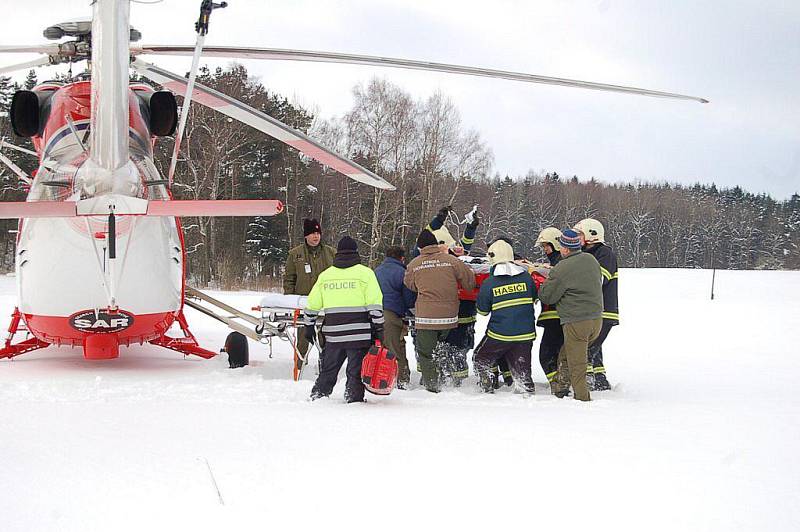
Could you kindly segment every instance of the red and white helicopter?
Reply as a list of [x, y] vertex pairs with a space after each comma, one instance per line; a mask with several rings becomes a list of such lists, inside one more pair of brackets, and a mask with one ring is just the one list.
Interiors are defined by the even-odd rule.
[[[349, 63], [436, 71], [696, 101], [706, 103], [704, 99], [672, 93], [472, 67], [337, 53], [261, 48], [203, 47], [212, 10], [227, 5], [202, 1], [196, 46], [138, 45], [139, 32], [129, 26], [130, 0], [93, 0], [93, 19], [59, 24], [45, 29], [45, 37], [63, 42], [34, 46], [0, 46], [0, 53], [41, 53], [41, 59], [0, 68], [0, 74], [34, 67], [87, 60], [91, 71], [67, 83], [47, 82], [14, 95], [10, 116], [16, 134], [32, 138], [40, 163], [33, 180], [11, 164], [13, 170], [31, 186], [26, 202], [0, 202], [0, 218], [19, 218], [16, 263], [18, 301], [0, 357], [11, 357], [54, 344], [82, 347], [86, 359], [108, 359], [118, 357], [120, 345], [151, 343], [208, 359], [217, 353], [200, 347], [190, 331], [183, 312], [187, 289], [185, 278], [186, 254], [180, 220], [181, 216], [265, 216], [281, 214], [283, 206], [276, 200], [173, 200], [170, 190], [190, 100], [207, 106], [262, 131], [352, 179], [389, 191], [395, 187], [370, 171], [320, 145], [307, 136], [249, 106], [194, 81], [201, 52], [216, 57]], [[141, 60], [140, 55], [193, 55], [192, 67], [188, 79]], [[167, 177], [159, 174], [152, 159], [156, 138], [175, 134], [175, 150]], [[131, 69], [167, 89], [156, 92], [150, 85], [129, 82]], [[180, 338], [168, 336], [167, 332], [176, 321], [184, 333]], [[175, 95], [189, 95], [178, 116]], [[16, 331], [25, 329], [32, 335], [14, 344]]]

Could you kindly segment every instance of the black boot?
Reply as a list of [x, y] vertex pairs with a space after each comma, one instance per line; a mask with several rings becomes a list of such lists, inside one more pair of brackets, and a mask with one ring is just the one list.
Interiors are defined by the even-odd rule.
[[610, 384], [607, 379], [605, 373], [594, 373], [594, 386], [593, 390], [597, 391], [601, 391], [610, 390], [611, 388]]
[[487, 373], [489, 374], [481, 375], [479, 378], [478, 384], [481, 391], [485, 393], [491, 393], [493, 394], [496, 389], [499, 388], [499, 383], [496, 375], [492, 373]]

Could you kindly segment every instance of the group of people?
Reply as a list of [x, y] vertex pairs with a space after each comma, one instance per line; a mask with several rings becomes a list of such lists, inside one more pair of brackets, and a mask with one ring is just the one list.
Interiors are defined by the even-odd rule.
[[[360, 378], [361, 363], [368, 348], [378, 340], [398, 357], [398, 389], [408, 389], [412, 373], [406, 354], [406, 338], [411, 330], [421, 386], [436, 394], [446, 385], [460, 386], [468, 374], [467, 354], [473, 350], [473, 367], [480, 389], [490, 394], [505, 384], [524, 394], [535, 393], [531, 372], [531, 354], [538, 324], [543, 330], [538, 356], [554, 395], [588, 401], [592, 390], [609, 390], [601, 348], [612, 327], [619, 323], [617, 288], [618, 271], [615, 253], [605, 242], [602, 223], [588, 218], [565, 230], [550, 227], [542, 230], [536, 242], [548, 258], [548, 264], [533, 264], [515, 253], [512, 240], [501, 236], [489, 244], [486, 255], [490, 266], [488, 275], [478, 284], [474, 270], [461, 258], [470, 253], [480, 219], [474, 214], [457, 242], [445, 226], [451, 208], [445, 206], [419, 234], [410, 262], [401, 246], [387, 248], [386, 259], [373, 271], [360, 263], [357, 243], [349, 236], [342, 237], [335, 249], [321, 243], [321, 226], [316, 220], [304, 220], [304, 243], [289, 251], [283, 292], [308, 296], [305, 314], [307, 324], [298, 335], [297, 355], [303, 364], [311, 343], [320, 345], [320, 371], [311, 393], [312, 400], [331, 395], [342, 365], [346, 363], [345, 401], [363, 402], [365, 390]], [[475, 345], [476, 314], [489, 315], [485, 336]], [[538, 299], [543, 306], [537, 321], [534, 302]], [[538, 287], [533, 272], [546, 273]], [[318, 336], [316, 325], [322, 315]]]

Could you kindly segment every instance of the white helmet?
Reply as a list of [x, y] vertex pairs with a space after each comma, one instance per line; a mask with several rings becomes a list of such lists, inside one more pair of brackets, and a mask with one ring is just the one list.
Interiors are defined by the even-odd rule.
[[513, 262], [514, 258], [514, 254], [512, 246], [507, 241], [502, 239], [497, 239], [488, 249], [488, 253], [491, 265], [494, 265], [507, 262]]
[[442, 227], [436, 230], [431, 231], [436, 239], [438, 244], [443, 244], [450, 248], [454, 246], [456, 242], [446, 227], [442, 225]]
[[604, 238], [604, 227], [600, 222], [594, 219], [588, 218], [579, 222], [574, 226], [574, 230], [583, 233], [586, 244], [605, 243]]
[[549, 227], [542, 230], [539, 234], [537, 239], [535, 243], [536, 246], [542, 247], [542, 244], [547, 243], [553, 246], [554, 250], [560, 251], [561, 247], [559, 239], [562, 235], [561, 231], [554, 227]]

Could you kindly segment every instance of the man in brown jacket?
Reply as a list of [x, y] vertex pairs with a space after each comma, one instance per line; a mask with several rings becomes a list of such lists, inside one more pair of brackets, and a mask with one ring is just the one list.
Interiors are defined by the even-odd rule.
[[[303, 219], [303, 231], [305, 242], [289, 250], [286, 264], [283, 284], [284, 294], [308, 295], [319, 277], [320, 273], [332, 265], [336, 251], [332, 247], [321, 243], [321, 227], [317, 219]], [[300, 358], [297, 362], [298, 367], [304, 365], [309, 347], [303, 328], [298, 328], [297, 335], [297, 348]]]
[[457, 327], [459, 306], [458, 289], [459, 284], [466, 290], [472, 290], [475, 285], [475, 276], [471, 269], [456, 257], [448, 254], [446, 247], [438, 245], [436, 238], [427, 228], [421, 232], [416, 242], [421, 254], [408, 264], [404, 278], [404, 284], [411, 290], [418, 293], [415, 308], [416, 348], [423, 379], [423, 384], [428, 391], [439, 392], [441, 388], [439, 367], [434, 355], [437, 345], [445, 340], [450, 330]]

